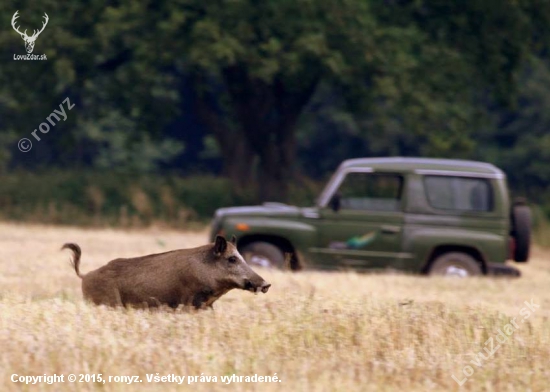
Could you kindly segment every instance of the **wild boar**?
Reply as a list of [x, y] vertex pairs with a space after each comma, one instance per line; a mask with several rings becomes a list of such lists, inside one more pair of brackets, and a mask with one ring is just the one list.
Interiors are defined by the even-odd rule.
[[237, 288], [257, 293], [261, 292], [266, 293], [271, 286], [249, 267], [235, 246], [235, 236], [229, 243], [223, 236], [217, 236], [214, 243], [195, 248], [177, 250], [128, 259], [116, 259], [101, 267], [84, 275], [80, 273], [81, 248], [76, 244], [68, 243], [61, 248], [71, 250], [73, 254], [71, 261], [76, 273], [82, 280], [82, 289], [84, 298], [98, 305], [152, 307], [167, 305], [176, 309], [179, 305], [190, 306], [200, 310], [211, 306], [216, 300], [229, 291]]

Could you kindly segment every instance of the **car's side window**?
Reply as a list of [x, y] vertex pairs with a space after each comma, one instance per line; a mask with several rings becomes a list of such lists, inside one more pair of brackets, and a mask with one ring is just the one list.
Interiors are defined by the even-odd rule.
[[339, 189], [340, 199], [340, 207], [344, 210], [367, 210], [390, 211], [399, 211], [401, 208], [401, 203], [403, 184], [403, 177], [395, 174], [373, 173], [348, 173], [345, 178]]
[[492, 189], [490, 183], [487, 179], [479, 178], [455, 177], [433, 176], [426, 176], [424, 181], [429, 204], [434, 208], [444, 210], [489, 212], [493, 210], [493, 198]]

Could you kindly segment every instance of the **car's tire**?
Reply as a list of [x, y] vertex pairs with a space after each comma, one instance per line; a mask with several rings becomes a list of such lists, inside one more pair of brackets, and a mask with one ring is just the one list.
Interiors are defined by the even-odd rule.
[[515, 244], [513, 258], [516, 262], [525, 262], [529, 259], [529, 255], [531, 232], [532, 221], [530, 208], [526, 205], [519, 204], [512, 207], [511, 218], [512, 223], [511, 234], [515, 241]]
[[285, 268], [285, 254], [279, 247], [267, 242], [253, 242], [243, 247], [240, 252], [247, 263], [253, 266], [268, 268], [274, 268], [281, 269]]
[[428, 273], [429, 275], [440, 276], [450, 276], [465, 277], [481, 275], [483, 273], [480, 265], [478, 261], [468, 254], [461, 252], [448, 252], [437, 257], [431, 264]]

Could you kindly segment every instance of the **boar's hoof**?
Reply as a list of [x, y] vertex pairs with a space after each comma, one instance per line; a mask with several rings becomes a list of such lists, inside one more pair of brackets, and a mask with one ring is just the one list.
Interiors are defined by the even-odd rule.
[[268, 293], [267, 292], [271, 286], [271, 284], [265, 284], [261, 287], [261, 291], [264, 293]]

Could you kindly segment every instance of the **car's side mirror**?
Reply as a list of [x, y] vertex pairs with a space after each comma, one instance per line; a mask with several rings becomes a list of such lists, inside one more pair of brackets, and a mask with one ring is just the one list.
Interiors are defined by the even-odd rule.
[[341, 196], [339, 193], [335, 193], [330, 200], [329, 205], [331, 209], [335, 212], [337, 212], [340, 210], [341, 206]]

